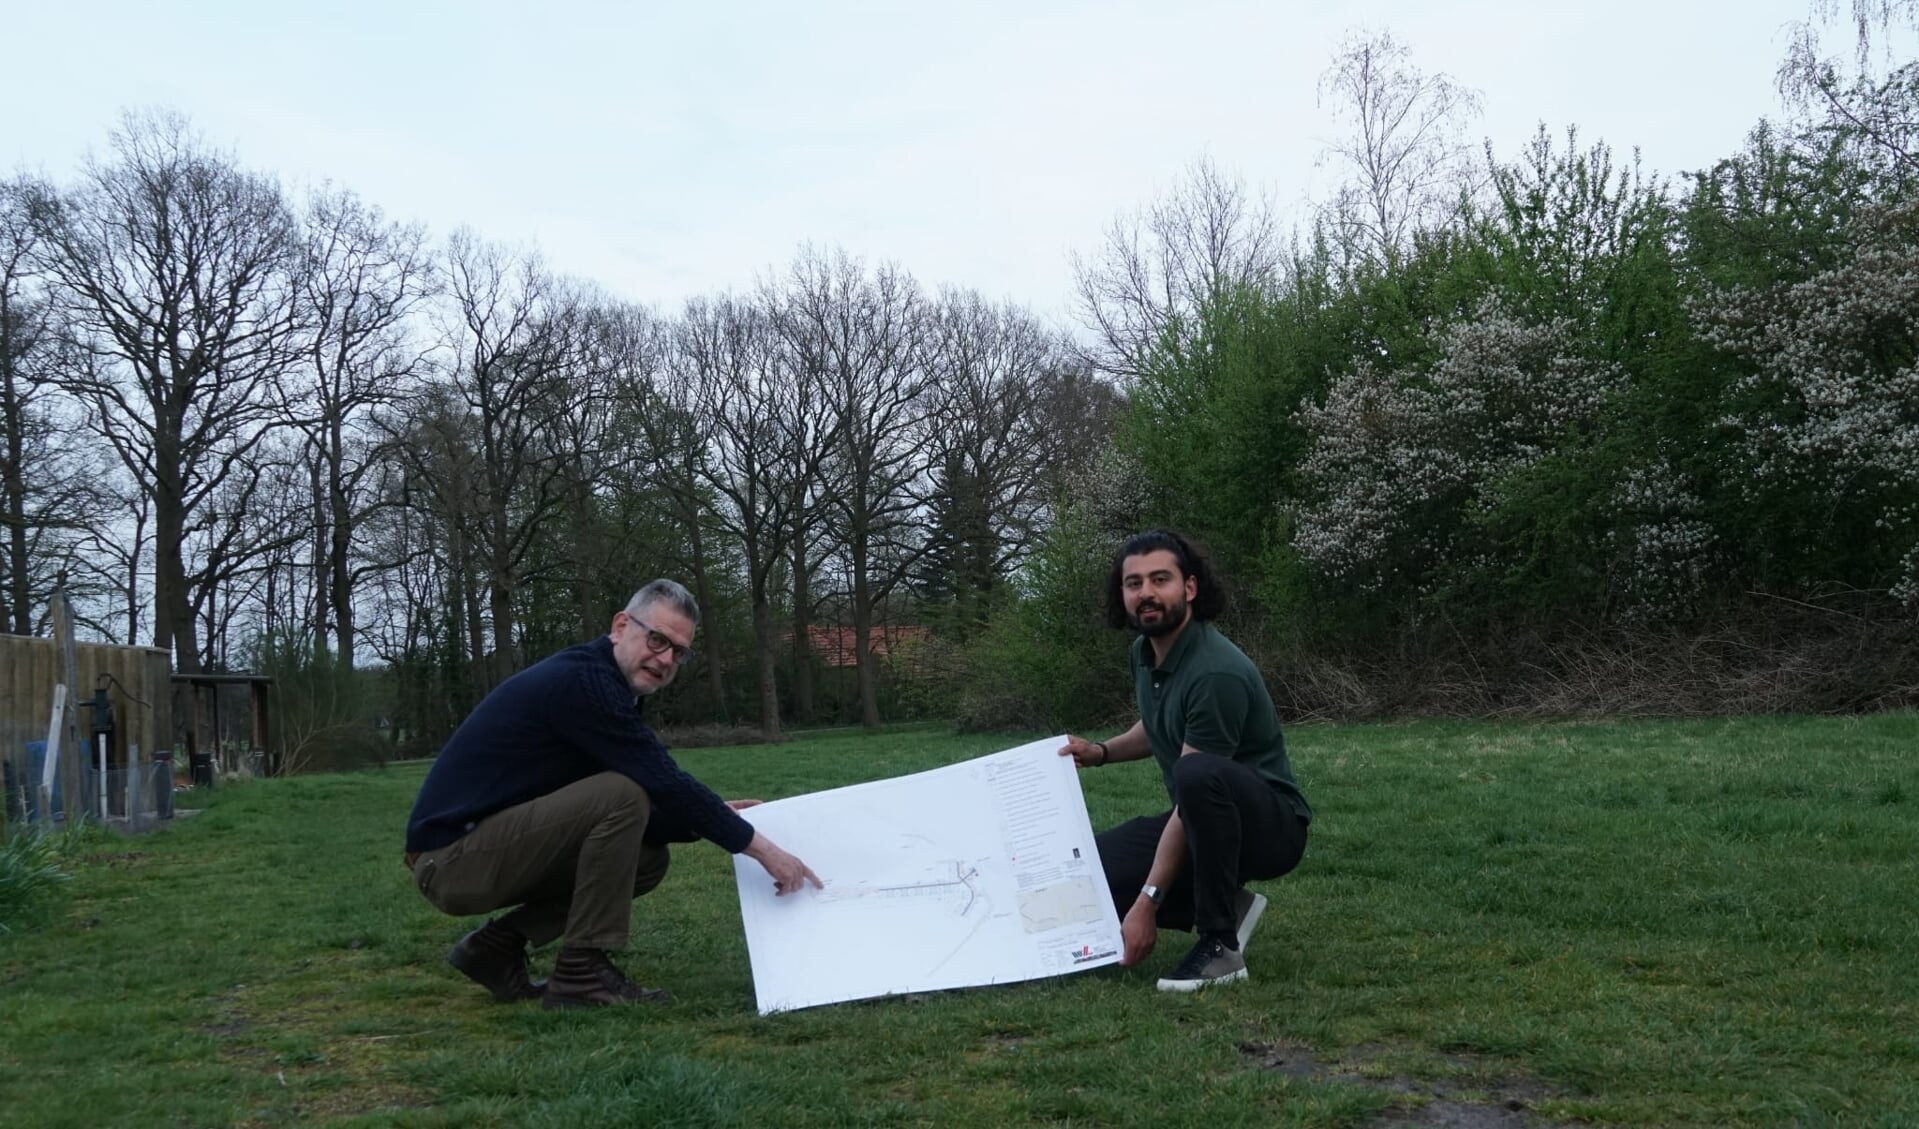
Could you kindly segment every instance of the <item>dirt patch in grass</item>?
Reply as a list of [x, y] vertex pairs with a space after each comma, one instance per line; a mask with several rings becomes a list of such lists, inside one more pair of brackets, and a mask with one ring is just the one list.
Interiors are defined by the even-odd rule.
[[1490, 1062], [1469, 1055], [1451, 1054], [1441, 1056], [1446, 1066], [1471, 1081], [1423, 1080], [1379, 1068], [1386, 1048], [1363, 1046], [1352, 1048], [1336, 1058], [1326, 1058], [1306, 1048], [1267, 1043], [1242, 1043], [1239, 1049], [1262, 1068], [1289, 1076], [1319, 1081], [1337, 1081], [1375, 1088], [1396, 1096], [1395, 1104], [1374, 1117], [1370, 1125], [1379, 1129], [1414, 1127], [1421, 1129], [1557, 1129], [1578, 1123], [1547, 1120], [1532, 1111], [1538, 1102], [1558, 1095], [1539, 1081], [1497, 1071]]

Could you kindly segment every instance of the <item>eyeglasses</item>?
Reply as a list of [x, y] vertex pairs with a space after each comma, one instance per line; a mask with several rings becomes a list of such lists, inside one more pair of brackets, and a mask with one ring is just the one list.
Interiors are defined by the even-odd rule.
[[675, 643], [672, 639], [645, 623], [629, 615], [627, 620], [644, 631], [643, 641], [646, 648], [652, 654], [671, 652], [674, 662], [679, 665], [684, 665], [694, 657], [692, 647]]

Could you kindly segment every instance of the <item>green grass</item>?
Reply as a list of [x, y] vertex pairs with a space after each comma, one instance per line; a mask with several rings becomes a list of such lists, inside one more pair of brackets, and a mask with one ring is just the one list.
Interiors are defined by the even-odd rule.
[[34, 825], [7, 832], [0, 828], [0, 935], [43, 923], [68, 875], [62, 864], [63, 857], [81, 851], [89, 831], [78, 828], [48, 833]]
[[[1487, 1105], [1522, 1099], [1540, 1122], [1643, 1125], [1915, 1125], [1919, 1107], [1919, 718], [1904, 716], [1570, 725], [1432, 723], [1295, 729], [1293, 757], [1320, 817], [1303, 867], [1263, 888], [1273, 903], [1249, 952], [1253, 981], [1191, 998], [1157, 994], [1152, 981], [1184, 951], [1186, 936], [1168, 933], [1147, 965], [1016, 986], [874, 1001], [758, 1018], [727, 856], [706, 844], [678, 848], [667, 884], [638, 904], [629, 970], [676, 993], [666, 1009], [549, 1014], [532, 1005], [495, 1006], [440, 959], [462, 928], [420, 900], [398, 862], [401, 827], [423, 768], [248, 783], [187, 800], [205, 812], [138, 839], [91, 840], [47, 925], [0, 937], [0, 1122], [10, 1126], [299, 1124], [436, 1126], [1065, 1124], [1368, 1125], [1432, 1099]], [[1025, 740], [918, 730], [808, 738], [784, 746], [686, 751], [682, 762], [725, 794], [778, 797], [936, 766]], [[1096, 828], [1161, 801], [1153, 769], [1135, 764], [1083, 775]], [[1312, 1056], [1318, 1071], [1274, 1068]]]

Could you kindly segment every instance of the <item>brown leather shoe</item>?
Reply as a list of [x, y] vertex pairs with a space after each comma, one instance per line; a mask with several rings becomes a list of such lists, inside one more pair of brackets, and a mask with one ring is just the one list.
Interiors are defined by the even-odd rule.
[[490, 919], [486, 924], [462, 938], [447, 955], [447, 962], [477, 983], [489, 990], [496, 1001], [509, 1002], [540, 998], [546, 983], [532, 981], [529, 974], [525, 939]]
[[568, 947], [561, 951], [542, 996], [542, 1006], [547, 1009], [561, 1009], [641, 1003], [667, 1003], [671, 996], [662, 989], [644, 987], [633, 983], [614, 965], [606, 953], [600, 950]]

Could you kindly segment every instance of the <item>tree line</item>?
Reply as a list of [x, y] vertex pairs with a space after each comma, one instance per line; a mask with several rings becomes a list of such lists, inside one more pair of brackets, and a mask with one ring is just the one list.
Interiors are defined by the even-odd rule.
[[859, 720], [877, 725], [880, 671], [870, 640], [882, 620], [932, 625], [957, 638], [984, 620], [1006, 576], [1018, 568], [1082, 445], [1057, 440], [1114, 417], [1117, 397], [1076, 359], [1066, 340], [1027, 310], [956, 288], [931, 294], [903, 269], [812, 247], [746, 292], [698, 297], [668, 316], [555, 272], [538, 257], [459, 231], [438, 245], [344, 189], [318, 188], [299, 198], [205, 142], [179, 115], [131, 113], [71, 185], [17, 178], [0, 189], [0, 393], [7, 543], [0, 557], [0, 611], [10, 631], [30, 634], [60, 573], [98, 636], [171, 650], [178, 670], [383, 666], [394, 680], [402, 726], [440, 736], [492, 685], [547, 651], [600, 631], [631, 589], [656, 573], [684, 579], [706, 613], [698, 688], [678, 705], [687, 717], [753, 720], [768, 736], [816, 714], [809, 631], [824, 617], [850, 628]]

